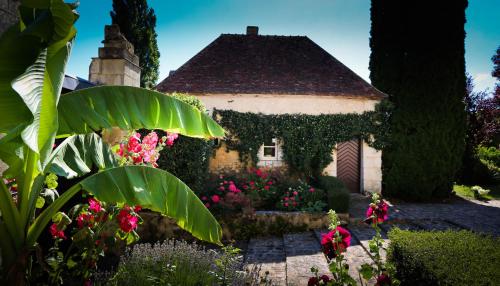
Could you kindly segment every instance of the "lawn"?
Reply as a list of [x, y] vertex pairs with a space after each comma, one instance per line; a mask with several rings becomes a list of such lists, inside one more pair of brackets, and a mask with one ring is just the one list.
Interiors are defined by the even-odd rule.
[[[454, 185], [453, 191], [459, 196], [464, 198], [471, 199], [475, 199], [475, 197], [472, 188], [474, 186], [460, 185]], [[500, 200], [500, 184], [495, 184], [497, 185], [491, 185], [481, 186], [482, 188], [490, 190], [490, 192], [482, 197], [486, 200]]]

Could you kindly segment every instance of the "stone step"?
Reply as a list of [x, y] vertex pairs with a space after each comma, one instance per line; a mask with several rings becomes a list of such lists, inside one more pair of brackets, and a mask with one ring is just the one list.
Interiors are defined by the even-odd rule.
[[287, 278], [287, 285], [297, 286], [306, 285], [312, 274], [310, 270], [312, 266], [319, 269], [319, 274], [321, 275], [325, 274], [329, 275], [330, 274], [327, 261], [321, 249], [321, 246], [319, 242], [316, 238], [313, 232], [303, 232], [305, 233], [285, 234], [283, 238], [285, 246]]
[[272, 237], [270, 238], [254, 238], [250, 239], [246, 255], [245, 264], [246, 265], [245, 270], [251, 274], [252, 280], [255, 282], [251, 285], [286, 285], [286, 260], [285, 249], [282, 237]]

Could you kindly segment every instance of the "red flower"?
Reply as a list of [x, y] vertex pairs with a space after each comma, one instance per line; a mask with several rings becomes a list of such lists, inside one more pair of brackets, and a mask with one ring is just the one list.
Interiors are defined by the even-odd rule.
[[138, 222], [138, 218], [130, 213], [130, 207], [125, 206], [122, 210], [121, 209], [117, 217], [119, 224], [121, 230], [127, 233], [128, 233], [137, 228]]
[[272, 181], [268, 181], [267, 183], [268, 185], [272, 185], [274, 183]]
[[66, 237], [64, 233], [64, 230], [59, 229], [57, 224], [55, 223], [54, 223], [50, 226], [49, 230], [53, 238], [55, 239], [57, 238], [66, 239]]
[[377, 284], [376, 282], [375, 286], [388, 286], [392, 285], [392, 282], [389, 276], [385, 274], [382, 274], [377, 277]]
[[[325, 254], [329, 259], [333, 259], [337, 255], [336, 251], [343, 252], [350, 246], [351, 236], [349, 232], [345, 229], [339, 226], [334, 230], [322, 235], [321, 245]], [[335, 234], [337, 230], [341, 238], [341, 242], [335, 242]]]
[[213, 195], [211, 198], [214, 203], [218, 203], [220, 201], [220, 197], [217, 195]]
[[382, 200], [381, 201], [378, 205], [372, 204], [370, 204], [370, 205], [366, 212], [367, 222], [370, 222], [370, 220], [374, 223], [381, 223], [388, 219], [388, 206], [386, 202]]
[[95, 219], [94, 215], [87, 213], [81, 213], [77, 218], [77, 224], [78, 228], [82, 228], [86, 225], [90, 226], [88, 227], [93, 227], [94, 221], [95, 223]]
[[142, 206], [138, 205], [137, 204], [134, 208], [134, 212], [138, 212], [142, 210]]
[[255, 172], [256, 175], [262, 178], [263, 176], [263, 172], [259, 169], [258, 168]]
[[329, 276], [327, 275], [322, 275], [320, 278], [325, 284], [329, 282], [331, 280]]
[[102, 206], [101, 206], [100, 202], [93, 198], [89, 198], [88, 200], [89, 206], [89, 210], [95, 213], [97, 213], [101, 211], [102, 210]]
[[314, 286], [319, 285], [319, 279], [316, 277], [311, 277], [311, 279], [310, 277], [307, 285], [310, 286]]
[[132, 153], [139, 153], [142, 149], [142, 147], [140, 143], [140, 136], [142, 136], [138, 133], [135, 134], [129, 138], [127, 146], [127, 150]]
[[287, 202], [283, 204], [285, 207], [288, 207], [289, 205]]
[[233, 182], [230, 182], [229, 188], [229, 192], [230, 191], [234, 193], [236, 193], [240, 192], [240, 191]]

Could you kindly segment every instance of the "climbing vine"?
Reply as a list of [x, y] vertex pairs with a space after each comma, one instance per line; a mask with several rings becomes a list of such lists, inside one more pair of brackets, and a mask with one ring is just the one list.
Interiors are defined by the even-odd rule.
[[337, 143], [359, 138], [365, 141], [372, 147], [379, 150], [386, 146], [389, 131], [387, 121], [392, 108], [389, 102], [383, 101], [376, 106], [375, 111], [371, 111], [360, 114], [329, 114], [315, 115], [297, 114], [267, 115], [252, 113], [242, 113], [230, 110], [214, 110], [214, 117], [229, 133], [225, 141], [227, 150], [238, 150], [241, 162], [248, 163], [250, 158], [253, 163], [258, 162], [258, 151], [266, 137], [278, 138], [282, 143], [284, 159], [291, 172], [309, 177], [318, 175], [332, 160], [331, 152]]

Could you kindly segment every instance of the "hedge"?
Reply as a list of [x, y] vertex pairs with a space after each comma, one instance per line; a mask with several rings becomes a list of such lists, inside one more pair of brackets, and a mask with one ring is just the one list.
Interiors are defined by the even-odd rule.
[[500, 239], [476, 234], [469, 231], [456, 231], [434, 232], [422, 231], [418, 232], [393, 229], [389, 234], [390, 244], [387, 258], [396, 266], [396, 277], [401, 280], [401, 285], [497, 285], [500, 280]]
[[334, 210], [339, 213], [346, 213], [349, 211], [350, 197], [350, 192], [345, 186], [342, 181], [335, 177], [331, 176], [320, 176], [317, 183], [320, 188], [326, 191], [327, 195], [327, 199], [328, 207]]

